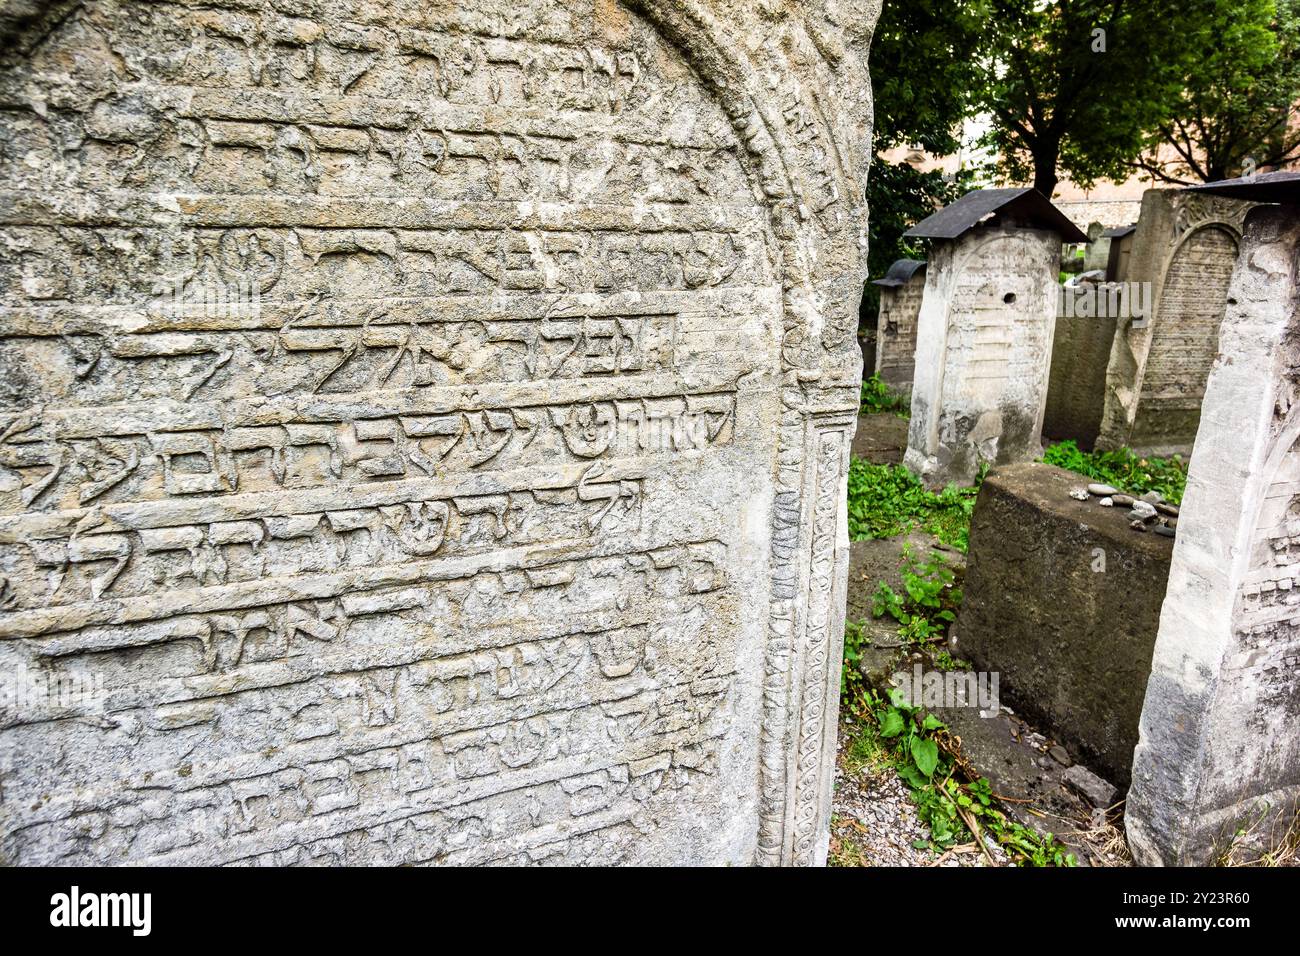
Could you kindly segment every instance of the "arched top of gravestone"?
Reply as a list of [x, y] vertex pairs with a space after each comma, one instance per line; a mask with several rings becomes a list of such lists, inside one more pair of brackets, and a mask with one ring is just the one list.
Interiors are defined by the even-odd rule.
[[[846, 6], [830, 0], [764, 0], [755, 4], [733, 0], [599, 0], [592, 16], [611, 16], [620, 7], [642, 17], [683, 58], [732, 125], [750, 161], [747, 170], [756, 194], [767, 208], [776, 241], [784, 251], [779, 257], [787, 318], [782, 364], [788, 368], [814, 369], [830, 358], [845, 364], [857, 355], [854, 334], [861, 291], [860, 260], [866, 249], [865, 171], [870, 153], [872, 97], [865, 64], [880, 0]], [[49, 40], [85, 14], [85, 0], [0, 0], [0, 70], [14, 69], [39, 53]], [[524, 3], [502, 21], [522, 37], [533, 5]], [[360, 29], [383, 23], [383, 15], [369, 15], [363, 7], [343, 27]], [[465, 5], [460, 14], [473, 18], [473, 5]], [[22, 90], [9, 90], [9, 96], [22, 101]]]
[[1031, 228], [1041, 228], [1059, 233], [1063, 242], [1088, 242], [1088, 236], [1035, 188], [1026, 187], [973, 190], [910, 229], [904, 235], [912, 238], [955, 239], [993, 218]]
[[[847, 546], [838, 530], [862, 361], [854, 336], [864, 276], [871, 95], [865, 59], [879, 0], [382, 0], [0, 1], [0, 228], [9, 254], [0, 270], [0, 511], [7, 522], [56, 531], [25, 536], [18, 575], [5, 552], [0, 639], [33, 662], [52, 634], [109, 673], [109, 692], [127, 708], [177, 705], [156, 678], [197, 680], [194, 694], [311, 659], [313, 674], [228, 699], [186, 745], [193, 766], [151, 813], [168, 827], [108, 826], [154, 797], [176, 739], [154, 723], [124, 751], [98, 721], [61, 721], [45, 737], [6, 726], [0, 750], [22, 736], [30, 774], [5, 786], [35, 815], [0, 838], [0, 857], [21, 861], [401, 861], [821, 862], [826, 851]], [[568, 667], [576, 633], [589, 674], [550, 684], [499, 669], [482, 695], [445, 662], [505, 652]], [[333, 759], [437, 740], [411, 781]], [[243, 779], [276, 780], [288, 765], [318, 767], [324, 776], [277, 785], [261, 824], [244, 830]], [[624, 698], [623, 680], [657, 688], [613, 733], [605, 702]], [[517, 747], [541, 721], [562, 740], [539, 755]], [[202, 820], [186, 818], [192, 786], [222, 790]], [[297, 735], [316, 701], [328, 700], [330, 733]], [[89, 813], [105, 824], [89, 842], [76, 837]], [[656, 836], [637, 805], [656, 796]], [[46, 561], [79, 566], [72, 576], [46, 574]], [[28, 796], [59, 791], [57, 806]]]

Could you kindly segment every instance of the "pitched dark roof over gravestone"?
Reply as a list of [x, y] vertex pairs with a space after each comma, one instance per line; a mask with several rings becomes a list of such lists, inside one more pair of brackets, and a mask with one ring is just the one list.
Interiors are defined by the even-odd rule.
[[1088, 237], [1041, 193], [1031, 187], [976, 190], [968, 193], [911, 228], [905, 233], [905, 237], [920, 238], [955, 239], [993, 215], [1010, 222], [1029, 227], [1048, 229], [1058, 232], [1063, 242], [1088, 242]]
[[904, 285], [917, 273], [924, 270], [927, 262], [907, 259], [900, 259], [893, 263], [882, 278], [874, 280], [872, 284], [884, 287], [896, 287]]
[[1235, 179], [1225, 180], [1188, 187], [1187, 190], [1258, 202], [1300, 204], [1300, 172], [1271, 172]]
[[1136, 228], [1136, 223], [1123, 226], [1106, 229], [1102, 234], [1102, 238], [1118, 239], [1123, 238], [1135, 232]]

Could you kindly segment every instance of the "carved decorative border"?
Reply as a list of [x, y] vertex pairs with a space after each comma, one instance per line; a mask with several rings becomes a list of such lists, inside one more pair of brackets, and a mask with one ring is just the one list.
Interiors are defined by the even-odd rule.
[[[865, 271], [867, 213], [864, 189], [872, 112], [866, 58], [880, 3], [837, 4], [830, 0], [766, 0], [738, 6], [717, 0], [625, 0], [679, 50], [720, 104], [744, 145], [753, 176], [765, 199], [778, 247], [784, 300], [779, 427], [771, 535], [770, 596], [759, 755], [759, 825], [755, 862], [763, 865], [823, 863], [829, 831], [829, 801], [839, 688], [829, 679], [842, 645], [848, 550], [839, 548], [843, 488], [857, 407], [862, 358], [854, 334]], [[801, 620], [799, 594], [807, 597]]]

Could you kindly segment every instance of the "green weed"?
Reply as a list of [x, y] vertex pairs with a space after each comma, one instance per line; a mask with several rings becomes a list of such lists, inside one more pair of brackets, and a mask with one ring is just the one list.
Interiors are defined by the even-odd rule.
[[941, 850], [967, 839], [979, 840], [987, 833], [1018, 865], [1072, 867], [1078, 862], [1051, 834], [1042, 835], [1009, 818], [997, 804], [986, 777], [964, 782], [958, 777], [945, 726], [937, 717], [907, 703], [900, 691], [894, 689], [887, 702], [870, 692], [867, 710], [876, 727], [881, 747], [892, 755], [894, 767], [911, 790], [921, 821], [930, 828], [930, 844]]
[[927, 490], [915, 476], [901, 465], [878, 465], [856, 458], [851, 461], [848, 479], [848, 520], [850, 537], [855, 540], [886, 538], [908, 533], [918, 528], [937, 537], [941, 542], [963, 552], [967, 551], [969, 527], [978, 488], [960, 488], [950, 485], [937, 494]]
[[903, 555], [904, 563], [902, 568], [903, 592], [898, 594], [886, 581], [879, 582], [873, 598], [873, 614], [877, 617], [890, 616], [902, 626], [900, 637], [909, 643], [924, 644], [944, 635], [949, 625], [955, 621], [955, 613], [962, 599], [962, 591], [955, 587], [955, 575], [938, 554], [932, 554], [926, 562], [919, 562], [906, 546]]
[[877, 375], [874, 374], [862, 382], [860, 409], [861, 414], [884, 413], [893, 413], [904, 419], [910, 419], [910, 404], [906, 398], [891, 391], [885, 383], [881, 381]]
[[1042, 460], [1047, 463], [1073, 471], [1094, 481], [1111, 485], [1130, 495], [1138, 496], [1150, 491], [1157, 491], [1169, 502], [1176, 505], [1181, 502], [1186, 482], [1186, 464], [1179, 455], [1171, 458], [1140, 458], [1127, 448], [1114, 451], [1085, 453], [1079, 449], [1075, 441], [1068, 440], [1047, 448]]

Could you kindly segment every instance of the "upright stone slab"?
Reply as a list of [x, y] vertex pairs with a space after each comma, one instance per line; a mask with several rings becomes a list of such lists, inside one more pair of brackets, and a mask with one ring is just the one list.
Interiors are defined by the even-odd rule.
[[0, 84], [0, 671], [12, 691], [0, 716], [0, 859], [8, 863], [458, 863], [817, 864], [826, 856], [847, 555], [843, 501], [862, 365], [853, 337], [865, 263], [863, 187], [871, 114], [864, 56], [877, 6], [777, 0], [480, 0], [286, 5], [270, 0], [187, 3], [93, 0], [9, 16]]
[[925, 285], [925, 261], [899, 260], [892, 264], [885, 276], [872, 282], [881, 289], [875, 358], [875, 374], [896, 394], [910, 398], [914, 373], [917, 336], [917, 321]]
[[1087, 231], [1088, 241], [1083, 261], [1082, 270], [1084, 273], [1106, 269], [1110, 258], [1111, 239], [1109, 230], [1096, 221], [1090, 224]]
[[1106, 281], [1111, 282], [1124, 282], [1128, 279], [1134, 239], [1136, 232], [1136, 224], [1110, 229], [1103, 235], [1110, 240], [1107, 261], [1105, 265]]
[[1296, 309], [1300, 263], [1300, 175], [1293, 172], [1197, 188], [1264, 202], [1273, 197], [1284, 204], [1257, 207], [1248, 214], [1221, 335], [1221, 356], [1210, 375], [1181, 515], [1141, 724], [1125, 823], [1135, 858], [1140, 864], [1204, 864], [1212, 862], [1240, 828], [1256, 839], [1279, 840], [1295, 817], [1300, 788], [1300, 473], [1300, 320]]
[[1144, 284], [1150, 291], [1151, 313], [1146, 320], [1122, 324], [1114, 338], [1110, 357], [1098, 448], [1131, 447], [1140, 454], [1189, 454], [1196, 436], [1206, 379], [1217, 351], [1218, 333], [1226, 305], [1228, 285], [1237, 256], [1243, 220], [1251, 204], [1241, 199], [1186, 191], [1152, 189], [1145, 192], [1128, 267], [1127, 282]]
[[1032, 189], [993, 189], [974, 191], [914, 227], [907, 236], [933, 239], [919, 321], [906, 466], [932, 486], [972, 483], [981, 465], [1031, 460], [1041, 454], [1041, 435], [1058, 295], [1058, 268], [1062, 241], [1077, 242], [1087, 238], [1040, 193]]
[[1121, 290], [1099, 283], [1072, 279], [1061, 291], [1061, 302], [1067, 308], [1058, 310], [1055, 321], [1047, 395], [1042, 432], [1045, 437], [1055, 440], [1074, 440], [1083, 448], [1091, 450], [1098, 436], [1103, 409], [1107, 368], [1118, 321], [1110, 306], [1120, 304]]

